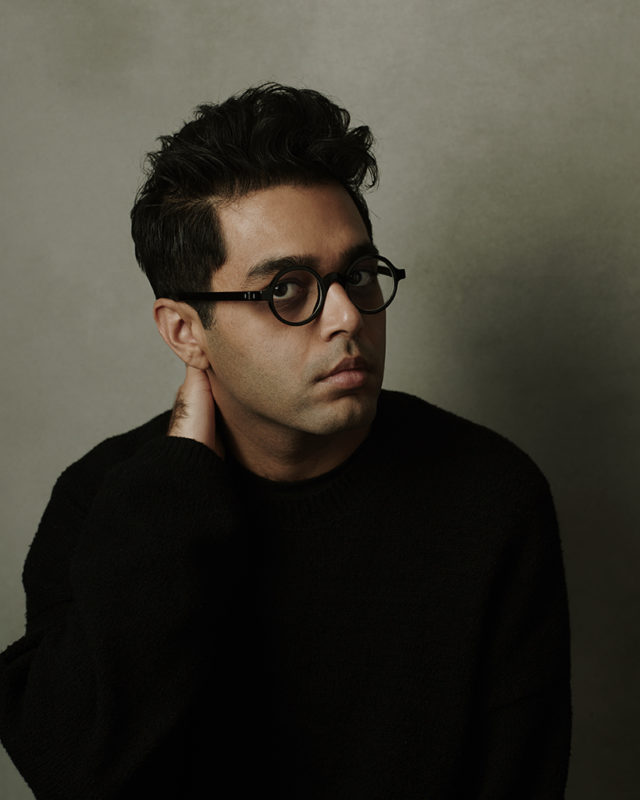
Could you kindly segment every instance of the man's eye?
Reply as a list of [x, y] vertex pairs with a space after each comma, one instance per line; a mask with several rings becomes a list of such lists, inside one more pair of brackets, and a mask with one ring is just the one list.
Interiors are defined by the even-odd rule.
[[289, 300], [287, 299], [293, 299], [301, 293], [303, 289], [300, 285], [292, 281], [284, 281], [275, 285], [273, 289], [273, 298]]
[[353, 287], [362, 288], [369, 286], [376, 281], [376, 273], [375, 269], [365, 269], [363, 268], [352, 271], [349, 275], [349, 282]]

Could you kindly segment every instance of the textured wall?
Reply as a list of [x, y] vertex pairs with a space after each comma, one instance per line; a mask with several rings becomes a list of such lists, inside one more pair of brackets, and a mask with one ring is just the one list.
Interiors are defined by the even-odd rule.
[[[127, 216], [140, 176], [140, 160], [158, 135], [176, 129], [199, 101], [223, 99], [236, 90], [269, 79], [317, 88], [334, 96], [375, 130], [382, 171], [382, 187], [370, 196], [378, 246], [410, 275], [391, 311], [387, 386], [410, 391], [503, 432], [534, 456], [552, 482], [563, 532], [574, 632], [575, 737], [569, 796], [574, 800], [637, 797], [638, 610], [640, 428], [639, 417], [639, 164], [640, 7], [634, 0], [349, 0], [249, 0], [3, 0], [0, 58], [3, 73], [1, 138], [2, 380], [0, 648], [22, 634], [24, 604], [19, 580], [22, 563], [54, 480], [65, 465], [105, 436], [131, 427], [170, 405], [183, 371], [155, 332], [150, 313], [151, 293], [134, 265]], [[0, 763], [0, 794], [8, 800], [28, 799], [31, 795], [4, 754]]]

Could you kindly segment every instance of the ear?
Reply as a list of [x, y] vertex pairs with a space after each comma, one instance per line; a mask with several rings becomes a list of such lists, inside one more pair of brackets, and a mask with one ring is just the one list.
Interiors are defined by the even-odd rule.
[[210, 367], [210, 361], [206, 349], [206, 338], [202, 324], [196, 311], [186, 303], [176, 301], [166, 298], [158, 298], [155, 302], [153, 308], [153, 315], [160, 334], [167, 344], [178, 356], [184, 363], [204, 371]]

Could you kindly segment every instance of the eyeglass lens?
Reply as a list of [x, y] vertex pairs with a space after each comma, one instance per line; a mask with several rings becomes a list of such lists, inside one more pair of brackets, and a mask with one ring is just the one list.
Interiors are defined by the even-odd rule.
[[[319, 281], [310, 271], [293, 269], [282, 275], [273, 289], [272, 302], [275, 310], [280, 317], [289, 322], [298, 323], [311, 319], [320, 302], [321, 288]], [[357, 264], [346, 273], [345, 289], [350, 300], [360, 311], [373, 312], [383, 308], [393, 295], [395, 287], [395, 279], [389, 266], [382, 261], [375, 259], [368, 259]]]

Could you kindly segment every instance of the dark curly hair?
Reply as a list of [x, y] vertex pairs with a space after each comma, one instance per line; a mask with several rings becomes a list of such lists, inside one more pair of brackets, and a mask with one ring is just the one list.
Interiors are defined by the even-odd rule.
[[[367, 125], [349, 129], [350, 114], [316, 91], [266, 83], [238, 94], [219, 104], [206, 104], [198, 106], [194, 119], [173, 135], [160, 137], [161, 149], [147, 155], [146, 181], [138, 193], [131, 213], [132, 233], [138, 263], [148, 278], [157, 297], [173, 297], [178, 291], [200, 291], [209, 289], [210, 275], [226, 261], [225, 245], [216, 212], [217, 202], [241, 197], [250, 192], [278, 185], [338, 182], [351, 196], [371, 237], [372, 227], [362, 189], [374, 186], [378, 180], [377, 163], [371, 151], [373, 137]], [[210, 304], [193, 304], [206, 327], [211, 323]]]

